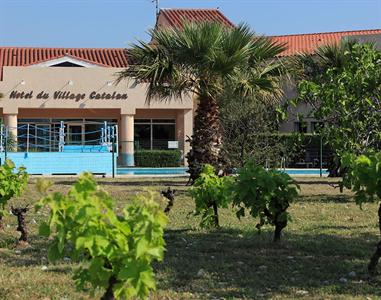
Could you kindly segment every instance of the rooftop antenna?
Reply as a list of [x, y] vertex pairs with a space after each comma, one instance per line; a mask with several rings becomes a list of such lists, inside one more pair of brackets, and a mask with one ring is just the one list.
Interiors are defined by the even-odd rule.
[[156, 12], [156, 16], [160, 15], [159, 14], [159, 1], [161, 0], [151, 0], [152, 4], [153, 3], [155, 2]]

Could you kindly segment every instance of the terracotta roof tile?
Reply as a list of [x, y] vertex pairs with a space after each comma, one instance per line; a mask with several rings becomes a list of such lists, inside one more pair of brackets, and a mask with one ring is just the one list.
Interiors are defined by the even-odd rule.
[[157, 28], [170, 26], [175, 27], [181, 27], [184, 21], [191, 22], [203, 22], [207, 21], [214, 22], [219, 22], [227, 26], [232, 27], [236, 26], [221, 12], [217, 9], [160, 9], [157, 19], [156, 26]]
[[[373, 30], [362, 30], [352, 31], [334, 32], [322, 33], [302, 34], [275, 36], [271, 36], [269, 37], [278, 43], [285, 44], [287, 48], [282, 54], [283, 56], [294, 55], [300, 53], [311, 53], [320, 46], [330, 44], [338, 44], [342, 38], [347, 36], [377, 34], [381, 34], [381, 29], [375, 29]], [[156, 26], [157, 28], [170, 26], [181, 27], [184, 21], [193, 22], [212, 21], [216, 21], [231, 27], [235, 26], [228, 18], [217, 9], [161, 9], [157, 18]]]
[[[2, 80], [2, 66], [26, 66], [61, 57], [67, 55], [75, 58], [106, 67], [124, 68], [128, 66], [128, 55], [126, 49], [118, 48], [108, 48], [104, 49], [96, 48], [44, 48], [22, 47], [0, 47], [0, 80]], [[310, 53], [320, 46], [328, 44], [338, 44], [343, 37], [376, 34], [381, 34], [381, 29], [375, 29], [371, 30], [364, 30], [337, 32], [287, 35], [279, 36], [270, 36], [271, 39], [278, 43], [286, 44], [287, 49], [281, 54], [285, 56], [301, 53]], [[217, 9], [161, 9], [157, 18], [156, 28], [170, 26], [181, 27], [185, 20], [191, 22], [214, 21], [220, 22], [230, 27], [236, 26]]]
[[104, 48], [106, 49], [98, 48], [44, 48], [22, 47], [0, 47], [0, 80], [2, 80], [2, 66], [27, 66], [54, 59], [65, 56], [68, 56], [91, 63], [97, 64], [105, 67], [124, 68], [128, 66], [128, 58], [126, 49], [118, 48]]
[[282, 53], [283, 56], [294, 55], [300, 53], [312, 53], [316, 49], [321, 46], [326, 45], [338, 44], [343, 38], [350, 36], [358, 36], [376, 34], [381, 34], [381, 29], [374, 29], [370, 30], [362, 30], [352, 31], [334, 32], [322, 33], [300, 34], [291, 35], [275, 36], [271, 36], [269, 37], [278, 43], [286, 44], [287, 49]]

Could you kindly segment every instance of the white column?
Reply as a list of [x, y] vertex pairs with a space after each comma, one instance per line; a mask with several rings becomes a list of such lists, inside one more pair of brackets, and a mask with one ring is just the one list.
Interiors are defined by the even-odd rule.
[[15, 146], [13, 150], [16, 151], [17, 151], [17, 137], [18, 133], [17, 128], [18, 125], [17, 114], [4, 114], [4, 124], [8, 129], [9, 134], [8, 139], [12, 139], [14, 142]]
[[177, 113], [176, 123], [177, 133], [177, 138], [181, 146], [182, 144], [183, 146], [184, 160], [184, 165], [187, 166], [187, 159], [185, 158], [186, 154], [190, 151], [190, 146], [189, 142], [186, 142], [187, 138], [192, 136], [193, 132], [193, 110], [189, 109], [190, 110], [182, 110]]
[[134, 162], [134, 115], [130, 115], [122, 114], [121, 117], [121, 122], [119, 127], [120, 135], [120, 140], [121, 150], [120, 152], [122, 165], [131, 167], [135, 165]]

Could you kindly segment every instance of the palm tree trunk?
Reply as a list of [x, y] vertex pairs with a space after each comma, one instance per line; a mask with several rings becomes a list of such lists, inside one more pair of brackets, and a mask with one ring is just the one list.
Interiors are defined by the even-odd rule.
[[198, 178], [201, 171], [202, 166], [206, 164], [212, 164], [218, 171], [220, 162], [222, 161], [220, 156], [222, 144], [222, 127], [220, 123], [219, 112], [219, 107], [216, 99], [204, 96], [206, 97], [200, 97], [194, 121], [194, 131], [191, 139], [190, 140], [191, 150], [187, 155], [189, 169], [190, 179], [191, 184]]

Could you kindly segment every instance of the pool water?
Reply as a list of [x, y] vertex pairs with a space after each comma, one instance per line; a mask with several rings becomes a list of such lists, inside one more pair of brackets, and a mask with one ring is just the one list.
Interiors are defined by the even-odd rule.
[[[285, 173], [286, 173], [290, 175], [315, 175], [320, 176], [320, 169], [285, 169]], [[327, 177], [328, 173], [327, 169], [322, 169], [322, 175]], [[282, 171], [284, 170], [279, 170]]]
[[[122, 168], [117, 168], [117, 175], [188, 175], [187, 168], [183, 167], [175, 168], [129, 168], [126, 167]], [[285, 172], [290, 175], [313, 175], [320, 176], [320, 169], [285, 169]], [[323, 176], [327, 176], [327, 169], [323, 169]]]
[[118, 168], [117, 170], [117, 174], [120, 175], [186, 175], [189, 173], [186, 173], [187, 168], [181, 167], [183, 168]]

